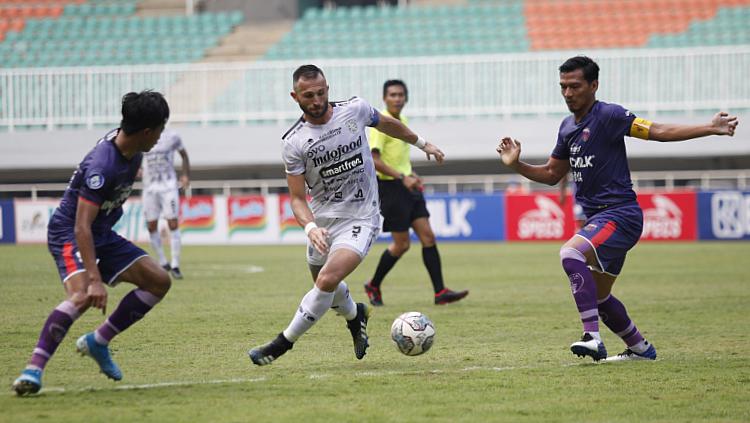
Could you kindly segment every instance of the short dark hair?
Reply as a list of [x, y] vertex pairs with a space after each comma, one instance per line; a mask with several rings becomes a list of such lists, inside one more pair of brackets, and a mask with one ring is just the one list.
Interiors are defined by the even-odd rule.
[[586, 56], [578, 56], [567, 59], [559, 68], [559, 73], [566, 73], [574, 71], [578, 69], [582, 69], [584, 78], [588, 83], [592, 83], [593, 81], [598, 80], [599, 72], [599, 66], [590, 58]]
[[385, 97], [387, 93], [388, 88], [392, 86], [400, 86], [404, 89], [405, 99], [408, 100], [408, 89], [405, 83], [401, 80], [396, 79], [392, 79], [386, 81], [383, 86], [383, 97]]
[[149, 128], [153, 129], [165, 124], [169, 117], [170, 112], [167, 102], [161, 93], [149, 90], [139, 92], [130, 92], [124, 95], [122, 99], [122, 120], [120, 126], [125, 133], [129, 135], [144, 129]]
[[294, 72], [293, 75], [293, 85], [301, 78], [308, 79], [312, 79], [317, 78], [318, 75], [325, 77], [322, 70], [316, 66], [311, 64], [299, 66]]

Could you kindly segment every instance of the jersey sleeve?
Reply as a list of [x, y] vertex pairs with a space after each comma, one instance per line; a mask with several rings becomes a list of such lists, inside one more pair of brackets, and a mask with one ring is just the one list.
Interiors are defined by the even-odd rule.
[[370, 150], [379, 150], [382, 155], [384, 150], [384, 146], [386, 138], [386, 135], [374, 128], [370, 128], [369, 133], [369, 142]]
[[364, 122], [366, 126], [373, 127], [377, 126], [380, 120], [380, 113], [366, 101], [360, 98], [354, 98], [353, 104], [355, 104], [357, 108], [357, 113], [360, 120]]
[[559, 130], [556, 144], [551, 154], [551, 157], [561, 160], [567, 160], [569, 157], [569, 149], [567, 144], [564, 138]]
[[615, 104], [609, 104], [610, 112], [610, 117], [608, 127], [613, 139], [618, 140], [622, 139], [623, 136], [630, 136], [631, 128], [636, 117], [633, 113], [619, 105]]
[[284, 140], [282, 148], [282, 157], [285, 167], [285, 172], [290, 175], [300, 175], [305, 173], [305, 161], [302, 153], [290, 140]]
[[82, 184], [79, 190], [79, 196], [88, 201], [97, 205], [101, 205], [105, 201], [108, 192], [111, 188], [111, 184], [115, 177], [101, 165], [94, 163], [84, 171]]
[[176, 151], [180, 151], [185, 149], [182, 139], [180, 135], [176, 133], [173, 133], [173, 140], [174, 150]]

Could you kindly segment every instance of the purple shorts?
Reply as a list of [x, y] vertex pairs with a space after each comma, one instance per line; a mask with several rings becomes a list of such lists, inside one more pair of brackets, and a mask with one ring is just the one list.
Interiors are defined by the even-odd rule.
[[[131, 266], [134, 262], [148, 254], [143, 250], [113, 231], [106, 233], [94, 233], [94, 241], [98, 267], [104, 282], [112, 286], [116, 284], [118, 276]], [[72, 276], [85, 271], [76, 242], [73, 230], [68, 227], [62, 228], [51, 225], [48, 229], [48, 248], [56, 264], [61, 280], [64, 282]]]
[[585, 238], [594, 249], [600, 270], [605, 273], [615, 276], [619, 274], [624, 264], [626, 253], [639, 241], [643, 227], [643, 213], [637, 202], [633, 202], [620, 205], [613, 206], [597, 213], [588, 218], [582, 228], [578, 231], [577, 235]]

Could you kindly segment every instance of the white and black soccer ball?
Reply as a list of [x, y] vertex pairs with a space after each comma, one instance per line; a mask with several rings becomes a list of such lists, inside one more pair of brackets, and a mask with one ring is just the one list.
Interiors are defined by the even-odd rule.
[[399, 351], [406, 355], [413, 356], [422, 354], [430, 349], [433, 343], [436, 332], [434, 324], [427, 316], [419, 312], [408, 312], [402, 314], [394, 320], [391, 329], [391, 336]]

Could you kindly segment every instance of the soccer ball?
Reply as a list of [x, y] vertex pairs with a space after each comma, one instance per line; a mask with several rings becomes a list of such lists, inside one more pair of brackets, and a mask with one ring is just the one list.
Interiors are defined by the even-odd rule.
[[430, 349], [433, 343], [436, 331], [433, 322], [425, 315], [419, 312], [408, 312], [402, 314], [394, 320], [391, 329], [391, 336], [400, 352], [406, 355], [413, 356], [422, 354]]

